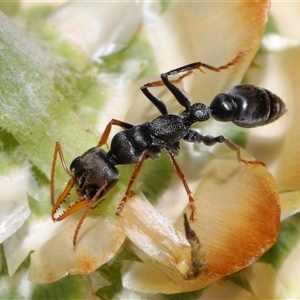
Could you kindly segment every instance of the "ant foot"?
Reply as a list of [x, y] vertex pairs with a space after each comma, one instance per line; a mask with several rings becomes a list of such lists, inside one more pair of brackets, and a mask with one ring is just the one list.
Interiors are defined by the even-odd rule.
[[116, 211], [116, 215], [120, 217], [122, 213], [122, 211], [126, 202], [127, 198], [128, 197], [124, 197], [119, 204]]
[[194, 202], [190, 202], [190, 209], [191, 211], [189, 220], [191, 221], [195, 221], [196, 219], [196, 208]]
[[259, 165], [257, 164], [264, 166], [264, 167], [266, 166], [263, 162], [255, 160], [254, 161], [241, 159], [240, 161], [248, 165], [250, 164], [255, 165]]

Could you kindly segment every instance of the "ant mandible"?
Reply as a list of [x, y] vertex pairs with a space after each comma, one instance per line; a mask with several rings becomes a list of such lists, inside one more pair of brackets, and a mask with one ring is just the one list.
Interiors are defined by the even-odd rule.
[[[236, 152], [238, 161], [246, 163], [255, 163], [241, 158], [239, 147], [221, 135], [215, 137], [208, 135], [203, 135], [189, 127], [196, 122], [202, 122], [212, 118], [218, 121], [226, 122], [230, 121], [239, 126], [250, 128], [271, 123], [279, 118], [286, 110], [283, 101], [273, 93], [263, 88], [247, 84], [235, 86], [225, 93], [218, 94], [212, 101], [209, 107], [200, 102], [192, 104], [185, 92], [179, 89], [167, 76], [184, 73], [179, 79], [180, 80], [195, 69], [205, 68], [212, 71], [218, 72], [237, 63], [243, 53], [239, 53], [231, 62], [218, 68], [199, 62], [189, 64], [161, 74], [161, 80], [141, 85], [141, 90], [144, 94], [156, 107], [162, 115], [152, 120], [136, 126], [119, 120], [113, 119], [109, 122], [97, 146], [90, 149], [80, 156], [74, 159], [70, 166], [70, 170], [67, 168], [60, 143], [56, 142], [51, 175], [51, 188], [52, 218], [54, 222], [62, 220], [74, 212], [85, 207], [74, 234], [73, 243], [75, 247], [78, 233], [83, 222], [90, 209], [111, 190], [118, 181], [120, 175], [116, 165], [129, 164], [136, 164], [133, 171], [124, 196], [118, 206], [116, 213], [119, 217], [127, 199], [130, 195], [133, 184], [140, 171], [145, 160], [149, 158], [156, 159], [160, 157], [162, 148], [164, 149], [175, 171], [181, 180], [188, 195], [191, 213], [190, 220], [195, 220], [196, 209], [193, 197], [184, 175], [174, 157], [180, 153], [180, 140], [195, 143], [203, 143], [209, 147], [217, 143], [223, 143], [231, 149]], [[148, 88], [165, 85], [175, 98], [185, 109], [181, 114], [169, 114], [165, 104], [157, 97], [150, 92]], [[54, 178], [57, 155], [58, 153], [63, 167], [70, 179], [62, 193], [54, 204]], [[74, 185], [79, 199], [76, 203], [68, 208], [60, 216], [55, 217], [57, 210], [66, 199]], [[107, 142], [113, 124], [119, 126], [124, 130], [114, 135], [111, 141], [110, 149], [107, 153], [100, 147]]]

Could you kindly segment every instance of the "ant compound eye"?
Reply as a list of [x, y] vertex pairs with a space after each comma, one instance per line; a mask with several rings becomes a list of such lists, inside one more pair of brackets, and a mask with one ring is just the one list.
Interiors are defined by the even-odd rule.
[[70, 168], [71, 172], [75, 172], [73, 171], [82, 165], [81, 157], [78, 157], [74, 159], [70, 165]]
[[212, 117], [218, 121], [226, 122], [231, 121], [233, 120], [236, 114], [236, 110], [237, 110], [235, 101], [228, 95], [223, 93], [218, 95], [213, 99], [213, 100], [210, 106]]

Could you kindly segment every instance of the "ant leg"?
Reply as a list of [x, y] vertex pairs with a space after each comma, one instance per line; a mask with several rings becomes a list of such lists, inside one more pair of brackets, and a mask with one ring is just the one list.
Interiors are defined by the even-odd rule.
[[141, 90], [148, 99], [155, 105], [162, 115], [167, 115], [168, 113], [167, 107], [166, 106], [163, 101], [162, 101], [157, 97], [151, 93], [148, 89], [148, 87], [156, 86], [157, 85], [152, 85], [153, 82], [146, 84], [140, 87]]
[[[154, 87], [165, 86], [165, 83], [161, 80], [157, 81], [154, 81], [146, 84], [140, 87], [141, 90], [144, 94], [157, 108], [161, 113], [162, 115], [167, 114], [168, 114], [168, 111], [164, 102], [150, 92], [149, 92], [148, 88], [150, 87]], [[174, 80], [170, 80], [173, 84], [179, 82], [185, 77], [192, 73], [192, 71], [188, 71], [187, 73], [182, 75], [176, 79]]]
[[74, 180], [73, 176], [66, 165], [61, 146], [59, 142], [56, 142], [55, 147], [55, 149], [53, 157], [51, 173], [50, 186], [51, 201], [52, 207], [54, 204], [54, 183], [56, 163], [57, 157], [57, 153], [59, 154], [60, 160], [64, 170], [71, 178], [67, 186], [62, 194], [59, 198], [56, 203], [58, 205], [63, 201], [59, 201], [64, 197], [65, 198], [70, 190], [73, 186], [74, 184]]
[[[143, 85], [143, 86], [140, 87], [141, 90], [144, 94], [157, 108], [161, 113], [163, 115], [168, 114], [168, 111], [164, 102], [154, 95], [147, 89], [150, 87], [156, 87], [165, 86], [164, 82], [160, 80], [156, 81], [154, 81]], [[185, 77], [192, 73], [191, 71], [188, 72], [178, 77], [177, 79], [171, 80], [172, 83], [176, 83], [179, 82]]]
[[120, 202], [117, 208], [116, 214], [117, 216], [121, 216], [122, 211], [126, 202], [128, 197], [130, 197], [131, 191], [132, 186], [139, 173], [144, 162], [147, 156], [148, 152], [148, 150], [144, 150], [140, 156], [136, 164], [132, 174], [129, 182], [124, 196]]
[[265, 164], [259, 161], [250, 161], [242, 159], [240, 151], [240, 147], [224, 137], [222, 135], [215, 137], [208, 135], [206, 136], [202, 136], [201, 139], [201, 143], [202, 141], [205, 145], [210, 146], [214, 145], [217, 143], [224, 143], [227, 147], [236, 152], [237, 158], [238, 161], [247, 164], [263, 164], [261, 165], [265, 166]]
[[[89, 202], [84, 211], [78, 223], [74, 233], [73, 240], [73, 246], [75, 247], [77, 239], [77, 237], [83, 222], [86, 217], [88, 213], [93, 207], [92, 207], [93, 205], [97, 200], [101, 193], [105, 188], [108, 184], [108, 183], [106, 180], [104, 183], [91, 200], [87, 201]], [[90, 184], [89, 182], [87, 185]]]
[[113, 119], [107, 124], [107, 125], [97, 146], [100, 147], [105, 144], [107, 143], [107, 141], [109, 134], [110, 134], [112, 125], [116, 125], [122, 127], [124, 129], [130, 129], [135, 126], [133, 125], [119, 120]]
[[195, 205], [195, 201], [192, 195], [192, 193], [188, 185], [184, 175], [176, 161], [174, 156], [170, 149], [166, 148], [165, 147], [166, 152], [171, 163], [177, 175], [178, 175], [182, 182], [185, 188], [188, 195], [190, 208], [191, 212], [190, 216], [190, 220], [193, 221], [195, 220], [196, 209]]
[[202, 72], [201, 67], [217, 72], [228, 68], [236, 64], [243, 55], [244, 57], [244, 53], [243, 52], [239, 52], [235, 58], [233, 60], [226, 64], [218, 67], [214, 67], [210, 65], [200, 62], [196, 62], [182, 66], [164, 73], [166, 76], [174, 75], [182, 72], [193, 71], [193, 70], [198, 69]]
[[201, 72], [205, 73], [204, 72], [201, 68], [202, 67], [210, 70], [216, 72], [226, 69], [236, 64], [240, 58], [240, 57], [244, 55], [242, 52], [239, 52], [237, 56], [231, 61], [225, 65], [223, 65], [219, 67], [214, 67], [201, 62], [197, 62], [186, 65], [161, 74], [161, 78], [163, 82], [165, 85], [174, 96], [179, 103], [181, 105], [188, 111], [190, 107], [190, 100], [184, 91], [175, 86], [169, 79], [168, 76], [177, 74], [183, 72], [190, 72], [198, 68]]

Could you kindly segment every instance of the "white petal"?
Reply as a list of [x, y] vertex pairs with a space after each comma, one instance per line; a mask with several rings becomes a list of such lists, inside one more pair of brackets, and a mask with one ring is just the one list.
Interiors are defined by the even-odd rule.
[[89, 216], [85, 219], [77, 240], [77, 245], [73, 247], [72, 239], [81, 214], [74, 214], [60, 224], [63, 224], [57, 228], [56, 224], [51, 224], [58, 230], [54, 236], [50, 239], [39, 249], [31, 255], [31, 263], [28, 277], [31, 282], [43, 283], [55, 281], [69, 274], [88, 274], [111, 259], [119, 249], [126, 236], [120, 231], [119, 227], [112, 224], [105, 218], [101, 216]]
[[27, 163], [26, 165], [19, 169], [15, 170], [8, 174], [0, 177], [0, 202], [1, 206], [0, 215], [0, 244], [7, 238], [18, 230], [23, 224], [30, 214], [28, 203], [27, 194], [28, 192], [32, 194], [36, 192], [36, 187], [30, 171], [30, 167]]
[[137, 196], [130, 198], [124, 209], [120, 223], [123, 231], [134, 244], [146, 253], [149, 258], [167, 266], [175, 267], [181, 273], [185, 273], [189, 267], [190, 263], [190, 246], [186, 239], [184, 234], [176, 229], [167, 218], [162, 215], [147, 201], [142, 201]]
[[31, 251], [35, 250], [41, 247], [42, 244], [46, 242], [48, 238], [54, 232], [55, 228], [53, 225], [53, 220], [49, 217], [36, 220], [31, 220], [31, 222], [28, 222], [14, 234], [4, 241], [3, 245], [7, 263], [9, 275], [12, 276]]
[[141, 8], [139, 2], [88, 2], [83, 1], [79, 2], [70, 2], [63, 6], [53, 15], [49, 19], [49, 23], [60, 31], [64, 37], [72, 41], [76, 44], [92, 58], [97, 59], [101, 56], [109, 55], [118, 51], [125, 47], [135, 32], [140, 22], [141, 14]]
[[278, 276], [282, 281], [286, 287], [289, 294], [289, 298], [292, 299], [299, 299], [300, 295], [299, 279], [300, 277], [300, 258], [299, 254], [300, 248], [300, 244], [299, 240], [297, 244], [294, 248], [289, 254], [287, 258], [286, 258], [281, 266], [278, 271]]

